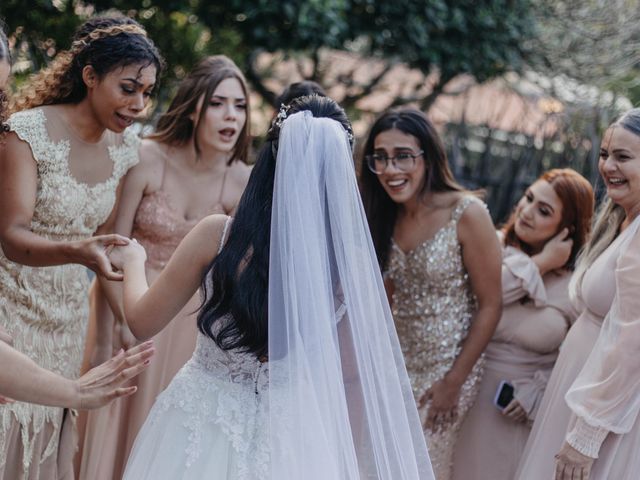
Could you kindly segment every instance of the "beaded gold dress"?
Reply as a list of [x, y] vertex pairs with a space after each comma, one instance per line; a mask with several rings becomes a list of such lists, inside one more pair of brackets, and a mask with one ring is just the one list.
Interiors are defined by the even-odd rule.
[[[117, 187], [121, 178], [138, 160], [137, 151], [138, 140], [133, 131], [120, 135], [107, 131], [98, 144], [89, 144], [72, 137], [50, 106], [15, 113], [8, 121], [9, 128], [30, 146], [37, 168], [37, 190], [31, 230], [42, 237], [59, 241], [71, 241], [89, 238], [109, 216], [115, 203]], [[77, 377], [81, 366], [88, 313], [88, 276], [85, 266], [74, 264], [35, 268], [10, 262], [0, 250], [0, 325], [13, 337], [13, 346], [44, 368], [69, 378]], [[73, 411], [18, 402], [0, 406], [0, 479], [66, 480], [73, 478], [72, 458], [75, 451], [73, 440]], [[90, 186], [73, 177], [69, 164], [73, 155], [86, 155], [90, 153], [107, 155], [113, 164], [111, 174], [105, 181]]]
[[[469, 330], [476, 307], [476, 303], [463, 262], [461, 248], [457, 235], [457, 224], [465, 209], [473, 202], [482, 203], [474, 197], [464, 196], [453, 209], [450, 221], [431, 238], [408, 253], [403, 252], [393, 240], [387, 276], [394, 284], [392, 312], [416, 402], [420, 399], [433, 383], [443, 378], [450, 369], [461, 350], [462, 344]], [[461, 390], [457, 421], [448, 428], [437, 432], [425, 430], [425, 436], [436, 480], [450, 480], [453, 455], [458, 430], [474, 401], [482, 371], [482, 361], [478, 360]], [[418, 411], [424, 423], [429, 407], [429, 402]]]

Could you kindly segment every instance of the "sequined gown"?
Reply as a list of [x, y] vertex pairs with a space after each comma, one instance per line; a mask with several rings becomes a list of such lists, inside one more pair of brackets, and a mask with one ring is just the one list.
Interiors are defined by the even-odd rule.
[[[450, 369], [461, 350], [461, 345], [469, 330], [476, 306], [469, 279], [463, 263], [461, 248], [457, 235], [457, 224], [465, 209], [473, 202], [483, 203], [474, 197], [465, 196], [453, 209], [450, 221], [436, 232], [435, 236], [408, 253], [403, 252], [393, 241], [387, 276], [394, 284], [392, 311], [407, 369], [416, 401], [420, 399], [436, 380], [440, 380]], [[436, 433], [425, 429], [425, 436], [436, 480], [448, 480], [451, 476], [452, 458], [458, 430], [475, 398], [482, 371], [481, 359], [474, 367], [461, 390], [457, 421], [447, 429]], [[423, 421], [429, 408], [428, 404], [418, 410]]]
[[[30, 146], [37, 167], [37, 190], [31, 230], [42, 237], [54, 240], [69, 241], [89, 238], [106, 221], [115, 203], [117, 186], [121, 178], [138, 159], [137, 153], [138, 139], [131, 131], [122, 135], [106, 132], [99, 145], [90, 145], [70, 137], [50, 107], [21, 111], [11, 116], [8, 122], [10, 129]], [[0, 325], [13, 337], [14, 347], [27, 355], [42, 367], [67, 377], [77, 377], [81, 366], [88, 313], [88, 278], [85, 266], [74, 264], [35, 268], [10, 262], [0, 250]], [[72, 458], [75, 451], [74, 413], [58, 408], [21, 403], [0, 406], [0, 479], [9, 480], [65, 480], [73, 478]], [[71, 156], [91, 152], [108, 156], [113, 165], [110, 178], [91, 186], [73, 178], [69, 165]]]
[[[200, 295], [195, 295], [172, 321], [160, 333], [153, 337], [156, 352], [150, 366], [132, 382], [139, 388], [134, 396], [118, 400], [105, 407], [89, 413], [88, 417], [80, 471], [82, 479], [120, 480], [128, 457], [135, 439], [158, 395], [167, 387], [178, 370], [190, 359], [196, 344], [197, 330], [195, 313], [200, 304]], [[201, 219], [186, 220], [174, 209], [170, 195], [164, 191], [164, 177], [160, 189], [143, 197], [136, 212], [132, 234], [144, 247], [147, 253], [146, 272], [148, 281], [153, 282], [165, 266], [182, 239]], [[223, 186], [218, 203], [212, 207], [210, 213], [225, 213], [221, 202]]]

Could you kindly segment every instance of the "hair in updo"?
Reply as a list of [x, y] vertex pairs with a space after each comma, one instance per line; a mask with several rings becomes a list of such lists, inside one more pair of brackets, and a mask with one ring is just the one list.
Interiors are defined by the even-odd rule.
[[[268, 329], [267, 306], [268, 290], [271, 220], [278, 142], [282, 125], [287, 118], [297, 112], [308, 111], [316, 118], [326, 118], [334, 120], [341, 124], [349, 138], [352, 131], [351, 125], [343, 109], [332, 99], [315, 95], [295, 98], [274, 121], [268, 133], [239, 204], [225, 244], [210, 266], [202, 281], [204, 300], [198, 316], [198, 328], [203, 334], [212, 338], [219, 347], [227, 350], [238, 349], [255, 354], [259, 358], [267, 353], [268, 341], [267, 337]], [[233, 322], [224, 322], [228, 314], [233, 318]]]
[[158, 73], [163, 69], [164, 61], [154, 44], [147, 36], [142, 26], [132, 19], [121, 15], [95, 17], [85, 22], [74, 35], [71, 47], [68, 51], [61, 51], [52, 61], [49, 66], [32, 76], [29, 82], [19, 91], [13, 102], [12, 111], [18, 111], [45, 105], [71, 103], [77, 103], [85, 98], [87, 91], [82, 75], [83, 68], [88, 65], [92, 66], [100, 79], [118, 67], [123, 67], [137, 63], [143, 68], [150, 65], [155, 66]]

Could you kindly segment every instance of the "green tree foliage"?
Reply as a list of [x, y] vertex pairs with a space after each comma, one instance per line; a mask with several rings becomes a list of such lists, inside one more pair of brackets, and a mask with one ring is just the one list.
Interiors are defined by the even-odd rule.
[[[36, 69], [59, 49], [67, 47], [71, 32], [87, 16], [98, 11], [117, 9], [139, 20], [147, 29], [167, 58], [169, 79], [180, 78], [201, 56], [214, 52], [228, 54], [241, 65], [256, 90], [270, 103], [275, 99], [273, 83], [269, 83], [270, 69], [261, 69], [256, 60], [262, 52], [278, 52], [286, 58], [304, 58], [310, 68], [305, 69], [302, 76], [317, 81], [327, 87], [341, 82], [352, 87], [343, 100], [348, 108], [376, 89], [394, 65], [404, 63], [425, 73], [438, 72], [439, 79], [430, 94], [416, 92], [396, 102], [419, 101], [426, 109], [451, 78], [461, 73], [469, 73], [481, 81], [509, 70], [518, 70], [527, 58], [527, 43], [534, 33], [530, 0], [224, 0], [32, 0], [27, 10], [22, 0], [1, 0], [0, 13], [17, 37], [29, 43], [31, 61]], [[383, 66], [366, 80], [356, 80], [345, 75], [332, 79], [324, 77], [327, 69], [321, 53], [328, 50], [349, 51], [359, 56], [379, 59]]]
[[[461, 73], [469, 73], [481, 81], [521, 67], [528, 54], [526, 47], [535, 30], [532, 15], [530, 0], [282, 0], [229, 0], [225, 2], [200, 2], [196, 9], [202, 19], [213, 29], [217, 25], [229, 25], [240, 33], [244, 47], [248, 52], [246, 67], [255, 83], [260, 77], [253, 62], [259, 51], [282, 52], [294, 55], [303, 51], [313, 62], [313, 67], [306, 77], [323, 83], [323, 68], [320, 64], [320, 50], [324, 48], [353, 51], [359, 54], [383, 59], [387, 65], [379, 75], [375, 75], [360, 89], [363, 95], [368, 94], [395, 63], [402, 62], [427, 73], [437, 69], [440, 79], [430, 96], [421, 99], [411, 98], [406, 100], [419, 100], [427, 108], [450, 79]], [[269, 99], [273, 99], [274, 95], [266, 86], [258, 89]], [[356, 95], [348, 99], [348, 103], [355, 103], [360, 97]]]

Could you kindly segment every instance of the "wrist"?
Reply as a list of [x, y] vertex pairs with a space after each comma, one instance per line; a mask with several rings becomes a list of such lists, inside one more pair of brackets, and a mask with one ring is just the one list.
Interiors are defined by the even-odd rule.
[[146, 261], [146, 258], [139, 256], [135, 256], [135, 257], [128, 259], [124, 263], [122, 269], [124, 273], [135, 271], [144, 270], [144, 266]]
[[565, 440], [569, 445], [583, 455], [593, 458], [598, 458], [598, 454], [601, 446], [610, 431], [600, 427], [595, 427], [589, 424], [579, 416], [572, 430], [567, 433]]
[[77, 381], [69, 379], [65, 377], [60, 377], [64, 380], [61, 384], [61, 395], [59, 400], [58, 405], [59, 406], [67, 408], [79, 408], [81, 402], [80, 399], [78, 386]]
[[448, 371], [443, 378], [443, 381], [449, 386], [453, 388], [460, 390], [467, 377], [453, 370]]
[[82, 241], [77, 240], [75, 241], [70, 241], [62, 243], [62, 252], [67, 264], [68, 263], [72, 263], [85, 265], [81, 252], [82, 252]]
[[548, 264], [547, 258], [546, 257], [542, 252], [531, 257], [533, 262], [537, 267], [539, 271], [540, 275], [544, 275], [546, 273], [551, 269]]

